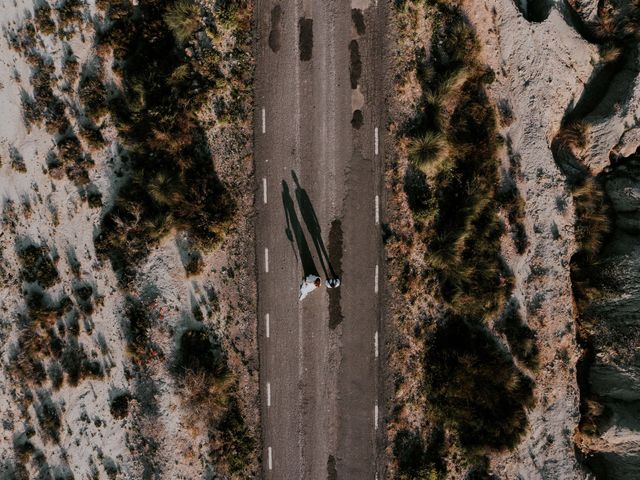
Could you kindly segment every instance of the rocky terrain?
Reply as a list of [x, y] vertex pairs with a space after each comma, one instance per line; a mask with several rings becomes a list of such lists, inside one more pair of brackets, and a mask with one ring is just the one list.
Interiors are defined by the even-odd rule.
[[[397, 194], [388, 207], [391, 213], [387, 243], [393, 298], [390, 308], [394, 332], [389, 349], [393, 373], [388, 453], [393, 459], [391, 473], [401, 478], [634, 478], [638, 475], [637, 444], [637, 263], [635, 259], [637, 227], [637, 58], [639, 5], [635, 2], [578, 2], [490, 0], [451, 2], [396, 2], [396, 101], [391, 113], [398, 147], [387, 169], [387, 185]], [[500, 385], [474, 384], [474, 394], [464, 391], [483, 373], [476, 342], [496, 343], [505, 368], [512, 361], [525, 376], [499, 379]], [[498, 219], [499, 234], [491, 239], [503, 264], [502, 281], [487, 270], [487, 245], [478, 246], [478, 221], [486, 225], [491, 204]], [[481, 404], [498, 400], [499, 392], [523, 403], [522, 416], [499, 442], [492, 441], [492, 430], [513, 422], [502, 406], [502, 418], [491, 419]], [[491, 136], [497, 143], [485, 156], [483, 177], [496, 176], [495, 190], [455, 172]], [[459, 258], [465, 302], [461, 305], [451, 289], [438, 238], [431, 235], [445, 224], [441, 234], [455, 245], [446, 262]], [[466, 115], [476, 123], [481, 112], [487, 118], [493, 110], [496, 120], [487, 120], [486, 140], [479, 139], [466, 151], [454, 132]], [[466, 99], [473, 77], [485, 73], [486, 105], [473, 111]], [[443, 189], [451, 181], [466, 194], [461, 208], [446, 211]], [[472, 440], [466, 437], [481, 416], [488, 421]], [[436, 347], [454, 321], [458, 325], [440, 352]], [[482, 268], [485, 288], [477, 288], [472, 269]], [[522, 381], [532, 386], [532, 399], [522, 398]], [[472, 377], [455, 372], [458, 363], [473, 371]], [[478, 338], [463, 347], [454, 335]], [[482, 188], [490, 206], [472, 198]], [[463, 230], [454, 223], [466, 215], [471, 221]], [[479, 57], [475, 66], [468, 61], [475, 51]], [[464, 255], [476, 238], [472, 255]], [[440, 392], [434, 407], [433, 388]]]

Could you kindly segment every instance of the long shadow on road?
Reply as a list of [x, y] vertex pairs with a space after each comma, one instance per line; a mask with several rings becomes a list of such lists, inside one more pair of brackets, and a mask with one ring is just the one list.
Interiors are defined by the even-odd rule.
[[286, 225], [285, 233], [292, 246], [295, 242], [303, 269], [304, 277], [308, 275], [319, 275], [301, 225], [296, 212], [292, 196], [291, 196], [287, 182], [283, 179], [282, 184], [282, 198], [287, 226]]
[[333, 269], [326, 249], [321, 236], [321, 227], [308, 194], [300, 185], [296, 174], [292, 171], [292, 176], [296, 186], [295, 193], [301, 215], [311, 236], [313, 242], [326, 278], [336, 277], [335, 273]]

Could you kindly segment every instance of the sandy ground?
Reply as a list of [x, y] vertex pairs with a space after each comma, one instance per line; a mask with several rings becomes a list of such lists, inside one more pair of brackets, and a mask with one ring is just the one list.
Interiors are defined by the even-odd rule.
[[[232, 371], [238, 380], [240, 403], [250, 433], [259, 440], [259, 416], [257, 408], [257, 350], [254, 325], [255, 306], [251, 214], [253, 201], [247, 173], [251, 169], [250, 146], [250, 117], [239, 125], [210, 129], [209, 140], [222, 180], [230, 184], [238, 196], [239, 208], [234, 230], [219, 249], [205, 256], [202, 274], [187, 277], [180, 257], [179, 236], [170, 235], [140, 267], [138, 276], [127, 291], [121, 291], [109, 262], [101, 262], [96, 256], [93, 238], [104, 210], [90, 207], [67, 178], [53, 179], [47, 172], [46, 155], [54, 145], [52, 137], [41, 127], [24, 125], [20, 100], [20, 88], [30, 92], [30, 68], [22, 55], [8, 47], [6, 34], [0, 41], [0, 104], [2, 108], [0, 127], [0, 203], [4, 213], [0, 239], [0, 331], [2, 363], [0, 370], [0, 420], [0, 475], [3, 479], [22, 462], [33, 475], [72, 473], [75, 478], [215, 478], [225, 467], [208, 458], [206, 432], [187, 426], [181, 396], [167, 368], [176, 346], [175, 337], [188, 322], [194, 305], [203, 311], [206, 324], [223, 339]], [[54, 297], [72, 293], [72, 285], [79, 281], [92, 285], [96, 301], [92, 314], [81, 314], [78, 341], [89, 356], [104, 365], [105, 377], [82, 379], [76, 387], [65, 381], [60, 389], [54, 389], [48, 381], [33, 389], [11, 374], [8, 366], [18, 333], [18, 314], [24, 310], [16, 246], [25, 240], [49, 246], [61, 279], [47, 291]], [[144, 300], [157, 321], [149, 336], [157, 347], [155, 358], [149, 359], [144, 380], [132, 374], [122, 327], [124, 295], [137, 295]], [[121, 150], [114, 141], [114, 128], [106, 127], [107, 146], [91, 152], [95, 165], [88, 174], [101, 193], [106, 208], [112, 203]], [[47, 438], [37, 417], [38, 402], [29, 402], [29, 394], [38, 399], [40, 394], [49, 395], [58, 410], [62, 425], [58, 442]], [[34, 7], [29, 1], [2, 2], [0, 22], [5, 32], [21, 25]], [[95, 54], [91, 47], [93, 28], [85, 22], [67, 41], [81, 65]], [[121, 420], [111, 416], [109, 399], [122, 390], [132, 394], [128, 415]], [[45, 34], [42, 48], [54, 61], [57, 76], [61, 75], [62, 43], [53, 36]], [[35, 453], [21, 457], [16, 446], [25, 440], [26, 431]], [[11, 148], [23, 156], [26, 172], [11, 167]], [[73, 250], [81, 266], [79, 275], [74, 274], [68, 258], [68, 252]], [[242, 478], [254, 475], [258, 457], [253, 456]], [[9, 220], [11, 201], [15, 215], [13, 226]], [[85, 13], [96, 12], [90, 3]]]

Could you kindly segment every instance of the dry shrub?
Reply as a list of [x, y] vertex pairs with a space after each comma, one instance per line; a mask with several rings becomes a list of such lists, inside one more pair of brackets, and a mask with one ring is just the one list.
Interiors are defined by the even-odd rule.
[[573, 190], [573, 196], [574, 200], [576, 221], [575, 226], [575, 237], [580, 249], [585, 253], [588, 258], [594, 258], [603, 246], [604, 240], [609, 231], [609, 208], [607, 202], [606, 195], [600, 181], [590, 176], [584, 183]]
[[[212, 69], [211, 63], [216, 57], [216, 51], [200, 50], [198, 55], [187, 58], [163, 17], [164, 12], [182, 13], [184, 3], [170, 2], [168, 6], [157, 0], [140, 5], [145, 14], [122, 16], [104, 33], [100, 41], [112, 46], [124, 88], [110, 106], [120, 137], [130, 151], [134, 174], [128, 184], [121, 188], [114, 207], [103, 219], [101, 233], [97, 239], [97, 248], [100, 254], [107, 255], [125, 283], [134, 273], [134, 266], [168, 233], [175, 230], [187, 232], [198, 249], [208, 250], [218, 245], [230, 227], [235, 204], [226, 188], [216, 175], [203, 126], [198, 121], [197, 113], [205, 104], [222, 74]], [[134, 8], [121, 1], [122, 9]], [[146, 28], [138, 28], [143, 20]]]
[[182, 401], [185, 408], [185, 419], [192, 428], [208, 428], [209, 424], [217, 424], [228, 407], [231, 396], [235, 387], [235, 381], [231, 374], [227, 372], [218, 377], [211, 375], [205, 371], [187, 371], [179, 381], [179, 386], [182, 396]]
[[48, 247], [30, 244], [17, 250], [17, 254], [21, 265], [20, 273], [23, 280], [27, 282], [38, 282], [42, 287], [47, 288], [52, 286], [59, 281], [58, 273]]

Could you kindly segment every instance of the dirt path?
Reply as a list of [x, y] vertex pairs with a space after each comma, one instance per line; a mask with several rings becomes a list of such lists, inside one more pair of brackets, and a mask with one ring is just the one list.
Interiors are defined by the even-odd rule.
[[[378, 401], [378, 363], [375, 341], [379, 327], [382, 286], [375, 278], [383, 279], [380, 231], [380, 212], [376, 213], [376, 196], [381, 195], [382, 131], [376, 145], [376, 128], [384, 125], [382, 46], [387, 6], [365, 0], [313, 2], [309, 1], [258, 1], [256, 10], [257, 42], [255, 137], [255, 162], [258, 185], [256, 226], [258, 271], [264, 478], [374, 478], [377, 470], [377, 432], [382, 430], [376, 421]], [[323, 278], [339, 275], [343, 283], [338, 290], [318, 289], [299, 304], [298, 291], [303, 275], [314, 273]]]

